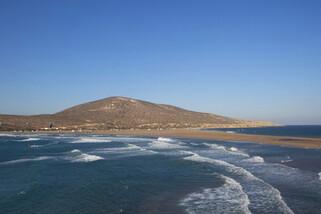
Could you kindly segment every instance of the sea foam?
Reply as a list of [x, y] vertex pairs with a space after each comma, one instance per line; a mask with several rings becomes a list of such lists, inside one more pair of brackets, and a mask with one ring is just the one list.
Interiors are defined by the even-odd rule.
[[75, 150], [70, 151], [69, 157], [67, 157], [67, 161], [68, 160], [71, 162], [91, 162], [104, 159], [104, 158], [101, 157], [96, 155], [92, 155], [84, 153], [77, 149], [73, 149]]
[[17, 135], [5, 133], [0, 133], [0, 137], [17, 137]]
[[259, 156], [253, 156], [253, 157], [246, 159], [242, 160], [245, 162], [258, 163], [264, 163], [264, 158]]
[[24, 142], [37, 141], [42, 140], [39, 138], [28, 138], [26, 139], [19, 140], [17, 141]]
[[150, 143], [148, 143], [149, 148], [154, 149], [181, 149], [186, 148], [186, 147], [182, 145], [181, 146], [179, 142], [171, 141], [170, 141], [165, 138], [165, 141], [164, 138], [160, 138], [157, 140], [153, 141]]
[[29, 162], [41, 161], [46, 160], [53, 159], [53, 157], [45, 156], [39, 156], [41, 157], [31, 158], [27, 158], [14, 160], [2, 162], [1, 161], [0, 165], [4, 165], [15, 164]]
[[264, 207], [267, 213], [276, 212], [284, 213], [293, 214], [293, 212], [287, 205], [284, 201], [279, 191], [271, 185], [256, 177], [250, 172], [243, 168], [224, 161], [210, 158], [202, 156], [196, 153], [187, 151], [186, 153], [191, 155], [183, 158], [186, 160], [208, 163], [213, 164], [217, 167], [225, 171], [231, 176], [235, 176], [238, 177], [239, 181], [242, 185], [244, 190], [247, 194], [251, 201], [250, 208], [261, 211], [262, 207]]
[[249, 214], [251, 213], [248, 207], [250, 203], [249, 199], [247, 195], [243, 190], [242, 186], [238, 182], [231, 178], [225, 176], [221, 176], [224, 181], [224, 185], [213, 189], [209, 188], [205, 189], [200, 192], [190, 194], [180, 202], [181, 206], [185, 207], [187, 212], [192, 214], [197, 213], [214, 213], [218, 214], [231, 213], [242, 213]]
[[71, 142], [72, 143], [106, 143], [113, 142], [109, 139], [97, 137], [95, 138], [96, 137], [88, 138], [90, 137], [83, 137], [79, 139]]
[[156, 140], [158, 141], [167, 142], [173, 142], [176, 140], [169, 138], [160, 137]]
[[246, 157], [250, 157], [249, 155], [241, 151], [235, 147], [230, 147], [228, 148], [224, 146], [215, 144], [207, 143], [202, 144], [214, 150], [215, 151], [227, 152], [227, 153], [236, 155]]

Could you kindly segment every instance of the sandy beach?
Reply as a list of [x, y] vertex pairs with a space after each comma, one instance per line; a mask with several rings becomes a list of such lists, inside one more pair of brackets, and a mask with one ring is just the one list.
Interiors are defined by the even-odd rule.
[[228, 133], [217, 131], [210, 131], [195, 129], [170, 129], [166, 130], [131, 130], [109, 131], [96, 131], [93, 133], [102, 134], [122, 135], [131, 136], [148, 136], [161, 137], [184, 138], [188, 138], [210, 140], [234, 141], [241, 142], [248, 142], [268, 144], [284, 146], [292, 147], [307, 148], [321, 148], [321, 138], [310, 138], [277, 136], [255, 135], [244, 134]]
[[[288, 136], [255, 135], [247, 134], [229, 133], [221, 131], [212, 131], [197, 129], [166, 129], [162, 130], [106, 130], [84, 131], [84, 130], [80, 132], [76, 131], [49, 131], [27, 132], [21, 132], [26, 134], [39, 134], [37, 133], [53, 134], [57, 133], [64, 134], [104, 134], [122, 136], [150, 137], [159, 137], [182, 138], [213, 140], [229, 141], [238, 142], [251, 142], [255, 143], [277, 145], [282, 146], [302, 148], [316, 148], [321, 149], [321, 138], [294, 137]], [[18, 134], [22, 134], [19, 131]], [[9, 133], [7, 132], [1, 132], [4, 133]]]

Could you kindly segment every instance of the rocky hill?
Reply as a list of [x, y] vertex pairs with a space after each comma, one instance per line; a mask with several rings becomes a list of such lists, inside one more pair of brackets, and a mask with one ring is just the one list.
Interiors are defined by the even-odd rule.
[[170, 105], [156, 104], [131, 98], [121, 97], [110, 97], [108, 98], [99, 100], [75, 106], [55, 114], [28, 116], [4, 115], [0, 115], [0, 130], [46, 130], [50, 129], [69, 130], [77, 129], [88, 130], [128, 129], [155, 129], [178, 128], [197, 128], [220, 127], [248, 127], [270, 125], [270, 123], [253, 121], [247, 121], [234, 119], [213, 114], [196, 112], [187, 110]]

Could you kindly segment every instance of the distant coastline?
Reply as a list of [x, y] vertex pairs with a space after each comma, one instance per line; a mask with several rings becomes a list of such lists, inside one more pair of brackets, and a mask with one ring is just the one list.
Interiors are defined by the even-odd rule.
[[314, 148], [321, 149], [321, 138], [292, 137], [284, 136], [253, 135], [247, 134], [229, 133], [218, 131], [209, 131], [198, 129], [175, 129], [153, 130], [114, 130], [76, 131], [50, 131], [28, 132], [0, 132], [1, 133], [7, 133], [11, 134], [15, 133], [32, 134], [103, 134], [121, 136], [151, 137], [162, 137], [181, 138], [198, 139], [209, 140], [230, 141], [242, 143], [243, 142], [250, 142], [264, 144], [283, 146], [301, 148]]
[[143, 130], [186, 128], [236, 128], [253, 127], [270, 126], [274, 124], [266, 121], [261, 121], [243, 120], [219, 115], [210, 113], [197, 112], [166, 104], [158, 104], [132, 98], [116, 96], [94, 101], [74, 106], [57, 113], [44, 115], [33, 115], [29, 116], [15, 115], [0, 115], [0, 131], [18, 131], [22, 130], [37, 131], [59, 130], [61, 131], [84, 130], [124, 130], [128, 129]]

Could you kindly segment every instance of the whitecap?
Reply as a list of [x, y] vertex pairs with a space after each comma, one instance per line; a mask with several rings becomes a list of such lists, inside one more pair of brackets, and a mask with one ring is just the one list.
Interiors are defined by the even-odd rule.
[[318, 173], [319, 179], [321, 182], [321, 172]]
[[254, 156], [252, 157], [247, 159], [241, 160], [245, 162], [258, 163], [264, 163], [264, 158], [259, 156]]
[[0, 133], [0, 137], [17, 137], [17, 135], [5, 133]]
[[21, 163], [30, 162], [41, 161], [46, 160], [53, 159], [53, 157], [45, 156], [41, 156], [39, 157], [34, 158], [30, 158], [20, 159], [8, 161], [2, 162], [1, 161], [0, 165], [5, 165], [14, 164]]
[[226, 133], [231, 134], [235, 134], [237, 132], [233, 131], [226, 131]]
[[83, 153], [79, 150], [77, 149], [73, 149], [75, 150], [70, 151], [70, 153], [68, 157], [65, 158], [71, 162], [91, 162], [104, 159], [104, 158], [100, 156], [94, 155]]
[[83, 153], [81, 154], [80, 154], [74, 157], [71, 161], [72, 162], [91, 162], [99, 160], [102, 160], [103, 158], [99, 156], [95, 155], [91, 155]]
[[31, 148], [39, 148], [51, 145], [57, 144], [59, 143], [50, 143], [46, 144], [34, 144], [28, 146]]
[[137, 145], [133, 144], [127, 144], [126, 146], [122, 147], [116, 147], [108, 148], [98, 149], [92, 152], [94, 154], [108, 154], [108, 159], [123, 158], [125, 158], [135, 156], [140, 156], [157, 154], [157, 152], [156, 151], [148, 150]]
[[217, 188], [208, 188], [201, 191], [190, 194], [180, 202], [180, 205], [186, 208], [187, 213], [192, 213], [190, 214], [199, 213], [214, 213], [218, 214], [231, 213], [242, 213], [249, 214], [251, 213], [248, 207], [250, 203], [249, 199], [247, 195], [244, 191], [240, 183], [231, 178], [225, 176], [221, 176], [224, 181], [224, 185]]
[[278, 189], [275, 188], [269, 184], [260, 179], [256, 177], [250, 172], [243, 168], [224, 161], [205, 157], [193, 152], [186, 152], [191, 155], [183, 158], [186, 160], [214, 164], [215, 166], [220, 168], [230, 175], [238, 177], [240, 183], [242, 184], [244, 191], [248, 196], [251, 202], [250, 209], [256, 210], [259, 213], [263, 213], [262, 207], [264, 209], [264, 213], [269, 213], [273, 212], [286, 213], [293, 214], [293, 211], [290, 209], [282, 198], [281, 194]]
[[161, 140], [163, 141], [155, 140], [157, 141], [153, 141], [150, 143], [148, 143], [149, 148], [154, 149], [175, 149], [186, 148], [186, 146], [184, 146], [177, 142], [173, 143], [169, 143], [174, 141], [165, 141]]
[[235, 147], [231, 147], [227, 150], [229, 150], [233, 152], [237, 152], [239, 150]]
[[208, 143], [204, 143], [202, 144], [214, 150], [215, 151], [219, 151], [224, 152], [235, 155], [246, 157], [250, 157], [249, 155], [241, 151], [235, 147], [226, 148], [225, 146], [214, 144]]
[[115, 153], [122, 152], [132, 152], [130, 151], [137, 150], [143, 151], [147, 150], [143, 148], [134, 144], [129, 144], [131, 143], [127, 144], [125, 145], [127, 146], [119, 147], [115, 147], [99, 149], [95, 150], [97, 152], [103, 152], [101, 153], [110, 152], [117, 152]]
[[206, 143], [202, 144], [210, 148], [217, 150], [221, 150], [226, 151], [226, 148], [223, 146], [215, 144]]
[[158, 141], [167, 142], [172, 142], [176, 140], [169, 138], [160, 137], [156, 140]]
[[113, 142], [109, 139], [103, 138], [96, 137], [98, 138], [95, 138], [83, 137], [79, 139], [71, 142], [72, 143], [106, 143]]
[[42, 140], [39, 138], [28, 138], [26, 139], [19, 140], [17, 141], [24, 142], [37, 141]]

